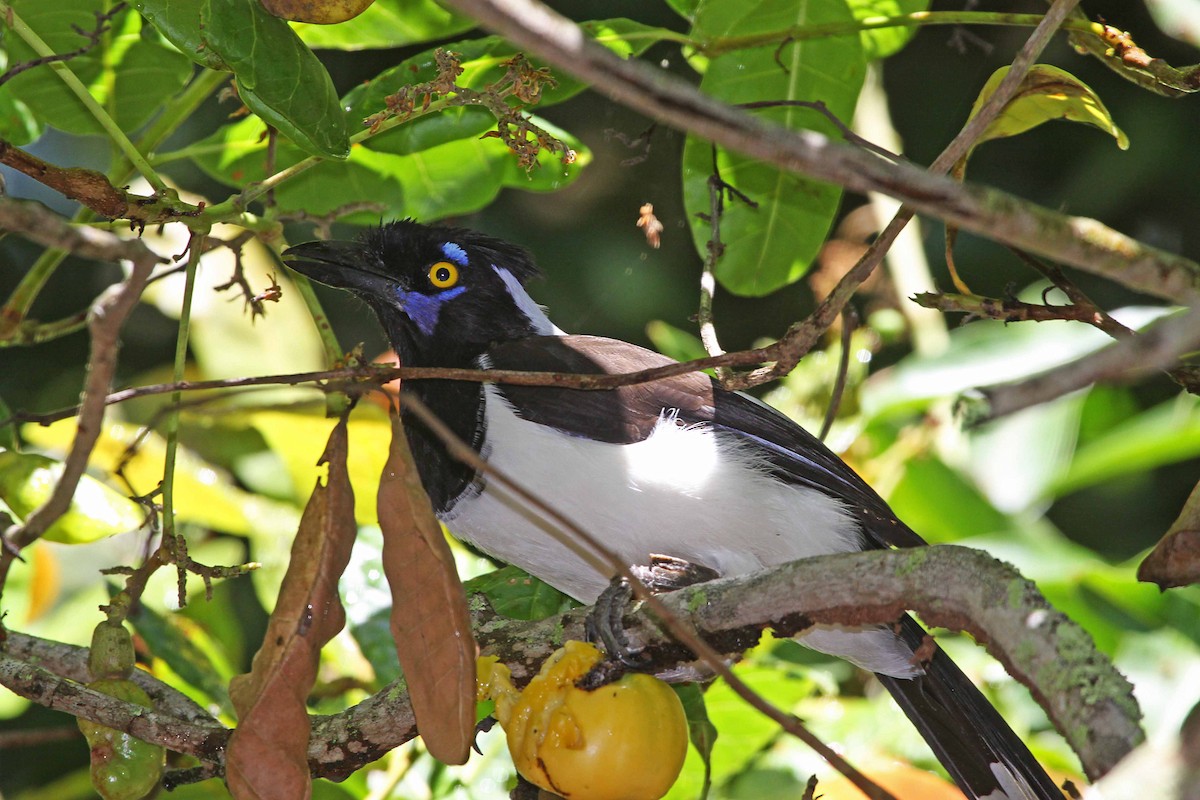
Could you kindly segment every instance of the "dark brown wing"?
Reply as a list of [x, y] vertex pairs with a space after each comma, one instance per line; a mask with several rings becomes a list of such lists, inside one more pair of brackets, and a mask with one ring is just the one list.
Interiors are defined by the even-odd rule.
[[[858, 475], [811, 434], [779, 412], [749, 396], [724, 390], [703, 373], [691, 373], [651, 382], [598, 391], [550, 387], [503, 385], [498, 387], [520, 417], [571, 435], [626, 445], [647, 438], [664, 413], [675, 413], [679, 422], [710, 424], [719, 435], [733, 437], [755, 448], [780, 480], [810, 487], [843, 501], [860, 520], [873, 546], [920, 546], [924, 541], [898, 520], [881, 498]], [[488, 352], [488, 364], [495, 368], [587, 374], [621, 374], [674, 363], [670, 358], [622, 341], [593, 336], [533, 337], [494, 345]]]

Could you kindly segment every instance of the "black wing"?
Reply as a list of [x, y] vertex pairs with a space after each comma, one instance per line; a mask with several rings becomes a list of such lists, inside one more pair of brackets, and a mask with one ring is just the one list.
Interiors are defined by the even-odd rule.
[[[924, 541], [896, 518], [881, 497], [838, 457], [803, 428], [779, 412], [749, 396], [721, 389], [711, 378], [698, 372], [602, 391], [550, 387], [498, 386], [520, 417], [570, 434], [613, 443], [631, 443], [647, 439], [664, 411], [676, 412], [681, 423], [707, 423], [722, 435], [734, 437], [755, 445], [778, 479], [816, 489], [845, 503], [860, 521], [871, 544], [876, 547], [924, 545]], [[676, 363], [667, 357], [623, 341], [591, 336], [534, 337], [497, 344], [488, 351], [487, 362], [495, 368], [586, 374], [620, 374]]]

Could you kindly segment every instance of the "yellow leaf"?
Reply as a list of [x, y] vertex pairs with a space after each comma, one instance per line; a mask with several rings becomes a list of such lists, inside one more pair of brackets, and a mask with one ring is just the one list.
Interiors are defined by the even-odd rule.
[[[1092, 125], [1112, 135], [1121, 149], [1127, 149], [1129, 145], [1128, 137], [1115, 123], [1099, 97], [1085, 84], [1066, 71], [1049, 65], [1040, 64], [1032, 66], [1014, 97], [978, 139], [976, 145], [985, 141], [1017, 135], [1048, 121], [1061, 119]], [[993, 73], [975, 101], [970, 117], [974, 117], [1000, 84], [1010, 67], [1005, 66]]]

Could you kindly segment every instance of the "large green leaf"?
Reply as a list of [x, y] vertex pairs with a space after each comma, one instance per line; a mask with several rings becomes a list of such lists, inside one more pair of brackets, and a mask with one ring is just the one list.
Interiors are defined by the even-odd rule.
[[[326, 214], [367, 200], [379, 207], [342, 215], [345, 221], [367, 224], [383, 217], [413, 216], [427, 220], [472, 212], [488, 204], [505, 186], [533, 191], [552, 191], [572, 183], [590, 160], [590, 153], [580, 141], [536, 118], [534, 122], [556, 134], [577, 152], [575, 163], [565, 166], [557, 155], [543, 154], [536, 169], [526, 171], [498, 138], [458, 138], [404, 156], [378, 151], [366, 145], [356, 145], [345, 162], [322, 162], [280, 185], [274, 196], [281, 211], [303, 210], [311, 214]], [[238, 187], [265, 177], [266, 154], [261, 145], [264, 126], [260, 120], [249, 119], [223, 128], [192, 149], [194, 160], [214, 178]], [[281, 145], [276, 152], [276, 169], [283, 169], [304, 156], [295, 148]]]
[[203, 0], [200, 17], [202, 45], [217, 54], [234, 72], [242, 100], [250, 110], [289, 138], [307, 154], [343, 159], [350, 153], [346, 116], [328, 73], [322, 64], [284, 21], [265, 12], [258, 3], [244, 0]]
[[333, 25], [294, 23], [293, 27], [305, 43], [313, 49], [355, 50], [399, 47], [454, 36], [475, 26], [473, 21], [455, 14], [432, 0], [376, 0], [366, 11], [348, 21]]
[[206, 46], [201, 36], [201, 8], [204, 0], [135, 0], [134, 7], [169, 41], [184, 54], [200, 65], [211, 69], [226, 71], [230, 69], [218, 53]]
[[[98, 102], [124, 131], [140, 128], [184, 84], [192, 72], [189, 60], [153, 36], [142, 36], [142, 19], [136, 14], [126, 10], [115, 17], [103, 44], [65, 62]], [[43, 123], [75, 134], [100, 134], [104, 129], [49, 65], [41, 65], [17, 75], [4, 87], [12, 98], [24, 104]], [[75, 30], [90, 31], [96, 27], [96, 14], [110, 5], [100, 0], [14, 0], [11, 8], [57, 53], [70, 53], [87, 44], [87, 39]], [[37, 54], [10, 29], [4, 39], [10, 65], [38, 58]]]
[[[913, 36], [916, 28], [906, 27], [890, 27], [864, 31], [860, 34], [867, 60], [871, 61], [885, 58], [899, 51]], [[856, 20], [865, 20], [875, 17], [889, 17], [926, 11], [930, 4], [930, 0], [846, 0]]]
[[[727, 202], [721, 224], [724, 253], [716, 268], [716, 276], [725, 288], [738, 294], [759, 296], [798, 280], [808, 269], [828, 231], [840, 201], [840, 188], [779, 170], [739, 154], [721, 150], [715, 159], [722, 179], [758, 205], [756, 209], [740, 201]], [[761, 101], [821, 101], [841, 120], [850, 121], [865, 73], [865, 62], [859, 36], [791, 42], [777, 52], [773, 45], [722, 55], [710, 61], [700, 86], [703, 91], [731, 104]], [[701, 39], [781, 30], [798, 25], [853, 21], [844, 0], [815, 0], [799, 4], [785, 0], [761, 0], [740, 4], [709, 2], [700, 7], [694, 30]], [[706, 253], [711, 228], [696, 214], [708, 214], [711, 207], [708, 179], [714, 162], [711, 144], [694, 136], [686, 138], [683, 160], [684, 199], [698, 253]], [[753, 112], [790, 129], [811, 128], [837, 137], [836, 128], [816, 111], [791, 105]]]
[[[146, 519], [146, 509], [91, 477], [84, 474], [80, 481], [66, 513], [57, 519], [43, 535], [46, 540], [67, 544], [81, 544], [138, 529]], [[18, 518], [23, 519], [48, 500], [63, 472], [63, 463], [45, 456], [4, 450], [0, 452], [0, 499]]]

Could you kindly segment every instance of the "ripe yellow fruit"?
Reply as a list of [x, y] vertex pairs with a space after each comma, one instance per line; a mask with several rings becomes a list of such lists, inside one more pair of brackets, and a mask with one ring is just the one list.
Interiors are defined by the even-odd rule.
[[570, 800], [657, 800], [669, 790], [682, 768], [688, 742], [687, 723], [680, 701], [668, 685], [650, 675], [630, 674], [591, 692], [574, 686], [602, 658], [597, 648], [587, 643], [570, 641], [547, 660], [538, 675], [520, 693], [512, 686], [507, 668], [491, 659], [482, 659], [479, 666], [480, 694], [496, 701], [495, 715], [506, 732], [507, 742], [517, 770], [530, 782]]
[[263, 7], [269, 14], [291, 21], [319, 24], [334, 24], [347, 21], [359, 15], [373, 4], [374, 0], [260, 0]]

